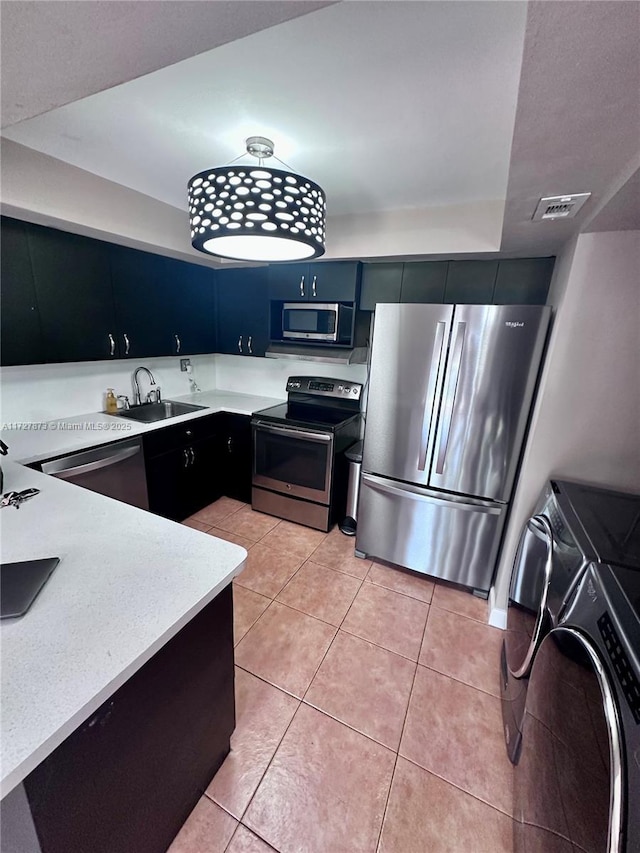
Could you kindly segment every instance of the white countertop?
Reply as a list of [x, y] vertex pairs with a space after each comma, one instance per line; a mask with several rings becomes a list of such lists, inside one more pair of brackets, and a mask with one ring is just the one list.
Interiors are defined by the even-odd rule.
[[39, 423], [7, 424], [1, 435], [2, 439], [9, 447], [10, 460], [28, 464], [95, 446], [140, 435], [165, 427], [221, 411], [249, 415], [262, 409], [282, 403], [282, 399], [271, 398], [225, 391], [205, 391], [169, 399], [204, 406], [202, 410], [150, 424], [145, 424], [126, 418], [99, 413], [92, 413]]
[[[2, 563], [55, 556], [61, 561], [29, 610], [21, 619], [3, 621], [0, 629], [1, 655], [1, 721], [0, 736], [1, 776], [0, 797], [7, 794], [231, 581], [244, 565], [247, 553], [243, 548], [3, 459], [5, 490], [37, 487], [42, 492], [17, 509], [10, 507], [0, 509]], [[228, 410], [227, 395], [215, 395], [215, 403]], [[68, 434], [72, 444], [76, 433]]]

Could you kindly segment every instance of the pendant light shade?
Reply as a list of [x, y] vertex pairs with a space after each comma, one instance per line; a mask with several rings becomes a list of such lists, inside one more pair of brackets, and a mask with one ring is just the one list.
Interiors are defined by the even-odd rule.
[[247, 141], [247, 152], [260, 160], [257, 164], [217, 167], [195, 174], [189, 182], [188, 193], [192, 246], [202, 252], [231, 259], [257, 261], [289, 261], [316, 258], [324, 254], [326, 200], [323, 190], [313, 181], [287, 170], [265, 167], [262, 161], [273, 154], [273, 142], [262, 137], [250, 137]]

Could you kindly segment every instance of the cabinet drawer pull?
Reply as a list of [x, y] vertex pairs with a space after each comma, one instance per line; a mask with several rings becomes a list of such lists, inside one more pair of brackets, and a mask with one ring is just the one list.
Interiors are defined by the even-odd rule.
[[241, 335], [238, 340], [238, 350], [242, 355], [243, 350], [242, 346], [243, 336]]
[[195, 452], [193, 448], [189, 448], [189, 449], [191, 460], [191, 464], [192, 466], [195, 462]]
[[181, 347], [181, 342], [179, 337], [176, 333], [174, 336], [176, 345], [176, 354], [180, 353]]
[[110, 344], [110, 356], [114, 356], [115, 352], [115, 341], [113, 335], [109, 332], [108, 336]]
[[317, 296], [316, 287], [316, 275], [314, 275], [312, 281], [312, 296], [315, 297]]
[[130, 342], [128, 337], [127, 334], [123, 334], [124, 341], [125, 345], [125, 355], [128, 355], [130, 350]]
[[250, 336], [249, 335], [247, 345], [248, 343], [248, 350], [249, 354], [253, 354], [252, 347], [252, 336]]
[[183, 450], [184, 462], [184, 468], [188, 467], [190, 459], [188, 449], [184, 448]]
[[303, 274], [301, 277], [299, 288], [300, 286], [300, 294], [303, 298], [304, 296], [304, 287], [305, 277]]

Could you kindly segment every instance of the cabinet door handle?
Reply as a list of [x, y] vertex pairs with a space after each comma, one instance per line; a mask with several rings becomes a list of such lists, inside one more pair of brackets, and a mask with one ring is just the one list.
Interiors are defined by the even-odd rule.
[[250, 336], [249, 335], [247, 344], [248, 346], [248, 350], [249, 354], [253, 354], [252, 347], [252, 336]]
[[305, 276], [303, 275], [301, 276], [300, 285], [300, 294], [303, 298], [304, 296], [304, 288]]
[[114, 356], [115, 352], [115, 341], [113, 335], [109, 332], [108, 336], [110, 344], [110, 356]]
[[130, 350], [130, 342], [128, 337], [127, 334], [123, 334], [124, 341], [125, 345], [125, 355], [128, 355]]
[[191, 460], [191, 464], [192, 466], [195, 462], [195, 452], [193, 448], [189, 448], [189, 449]]
[[227, 451], [230, 455], [233, 452], [232, 447], [232, 437], [228, 437], [227, 442]]
[[176, 344], [176, 353], [179, 354], [181, 349], [181, 342], [179, 337], [176, 333], [174, 336]]
[[242, 355], [243, 350], [242, 346], [243, 336], [241, 335], [238, 340], [238, 350]]
[[187, 468], [189, 464], [190, 459], [188, 449], [184, 447], [183, 451], [184, 461], [184, 468]]
[[317, 296], [316, 289], [316, 277], [314, 274], [312, 281], [312, 296], [315, 297]]

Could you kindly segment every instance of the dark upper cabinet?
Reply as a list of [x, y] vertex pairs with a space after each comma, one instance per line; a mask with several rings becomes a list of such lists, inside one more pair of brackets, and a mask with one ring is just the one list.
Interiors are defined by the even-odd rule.
[[555, 261], [554, 257], [541, 258], [503, 260], [499, 262], [493, 301], [497, 304], [545, 304], [547, 296]]
[[133, 358], [175, 355], [186, 355], [215, 351], [215, 338], [214, 271], [165, 257], [118, 246], [111, 246], [111, 263], [114, 297], [118, 325], [121, 356]]
[[1, 294], [0, 332], [1, 364], [6, 366], [38, 363], [45, 362], [45, 353], [41, 329], [26, 231], [24, 223], [3, 217], [1, 221], [0, 246], [1, 270], [0, 274]]
[[216, 274], [213, 269], [172, 259], [165, 258], [166, 306], [171, 316], [169, 321], [171, 354], [184, 355], [216, 352], [215, 281]]
[[268, 268], [268, 292], [270, 300], [279, 300], [283, 301], [307, 299], [309, 290], [309, 263], [303, 264], [271, 264]]
[[408, 262], [403, 265], [402, 283], [400, 297], [400, 301], [404, 303], [442, 303], [444, 299], [448, 265], [447, 261]]
[[268, 290], [270, 299], [282, 301], [357, 302], [360, 283], [361, 265], [356, 261], [334, 261], [336, 262], [297, 264], [271, 264], [268, 269]]
[[172, 354], [172, 329], [170, 309], [167, 305], [168, 285], [165, 274], [165, 259], [161, 256], [113, 245], [111, 249], [111, 265], [114, 297], [121, 357], [138, 358]]
[[368, 263], [364, 265], [360, 299], [360, 310], [375, 311], [376, 303], [393, 302], [400, 302], [403, 273], [403, 263], [397, 262], [395, 263]]
[[109, 263], [109, 244], [56, 230], [28, 224], [27, 233], [46, 356], [48, 362], [82, 361], [115, 358], [120, 354], [119, 350]]
[[444, 298], [444, 303], [487, 304], [492, 304], [498, 265], [498, 261], [488, 260], [467, 260], [463, 261], [449, 261]]
[[263, 356], [269, 343], [269, 296], [266, 268], [228, 270], [217, 273], [217, 321], [218, 325], [217, 344], [217, 352], [239, 355]]
[[356, 302], [359, 296], [361, 273], [361, 264], [357, 262], [345, 261], [336, 261], [332, 262], [309, 264], [309, 283], [307, 300], [311, 301], [326, 302]]

